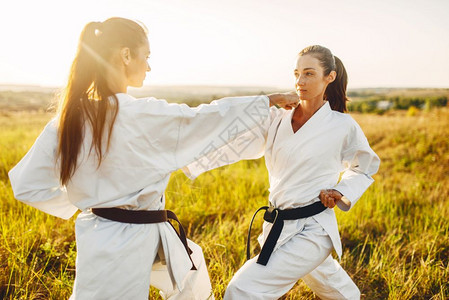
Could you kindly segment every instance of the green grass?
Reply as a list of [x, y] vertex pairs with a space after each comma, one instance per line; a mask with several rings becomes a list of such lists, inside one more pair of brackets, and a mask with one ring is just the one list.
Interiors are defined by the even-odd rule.
[[[344, 251], [341, 263], [359, 287], [365, 299], [447, 299], [449, 295], [449, 206], [449, 110], [444, 108], [409, 116], [404, 112], [396, 112], [383, 115], [353, 115], [364, 130], [372, 146], [382, 159], [381, 169], [375, 177], [375, 182], [349, 213], [336, 210]], [[49, 216], [14, 200], [6, 172], [25, 154], [51, 115], [24, 113], [4, 113], [0, 118], [0, 299], [67, 299], [71, 293], [76, 252], [74, 238], [74, 218], [66, 221]], [[203, 247], [216, 298], [220, 300], [231, 277], [244, 262], [246, 233], [252, 214], [256, 208], [266, 203], [268, 194], [267, 172], [262, 159], [255, 161], [246, 161], [202, 175], [193, 183], [180, 172], [173, 174], [167, 193], [167, 208], [176, 211], [188, 232], [188, 236]], [[314, 294], [300, 281], [283, 299], [315, 299]], [[256, 238], [262, 223], [260, 219], [254, 226], [253, 254], [257, 251]], [[150, 299], [160, 299], [155, 289], [151, 289]]]

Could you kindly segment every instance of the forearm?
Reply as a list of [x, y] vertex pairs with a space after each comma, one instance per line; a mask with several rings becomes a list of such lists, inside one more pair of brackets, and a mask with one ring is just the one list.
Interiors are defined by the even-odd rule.
[[337, 191], [342, 195], [342, 201], [339, 203], [337, 203], [340, 209], [346, 211], [353, 207], [358, 200], [368, 188], [374, 181], [372, 177], [365, 174], [356, 172], [352, 170], [349, 170], [344, 173], [342, 180], [333, 188]]
[[275, 93], [267, 95], [269, 99], [269, 105], [270, 107], [275, 106], [278, 108], [292, 109], [292, 108], [296, 107], [299, 101], [299, 100], [298, 96], [294, 93], [290, 92], [291, 93]]

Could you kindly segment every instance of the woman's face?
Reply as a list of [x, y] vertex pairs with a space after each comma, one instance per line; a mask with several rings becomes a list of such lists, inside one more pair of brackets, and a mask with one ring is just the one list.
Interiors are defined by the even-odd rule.
[[313, 100], [317, 98], [321, 101], [324, 97], [324, 93], [328, 84], [334, 80], [333, 73], [335, 73], [334, 71], [330, 74], [324, 77], [324, 68], [320, 65], [320, 61], [312, 55], [306, 54], [302, 56], [298, 56], [296, 63], [296, 67], [294, 71], [295, 79], [295, 88], [300, 100]]
[[151, 71], [148, 61], [150, 54], [149, 44], [147, 40], [142, 46], [136, 49], [134, 55], [131, 55], [131, 59], [126, 69], [126, 76], [128, 81], [128, 85], [134, 87], [141, 87], [146, 76], [146, 72]]

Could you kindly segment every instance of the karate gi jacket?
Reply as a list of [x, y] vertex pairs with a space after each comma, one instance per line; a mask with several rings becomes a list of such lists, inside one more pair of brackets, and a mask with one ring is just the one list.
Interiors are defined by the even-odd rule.
[[[58, 142], [57, 119], [51, 120], [37, 139], [32, 147], [22, 159], [9, 173], [11, 183], [15, 198], [42, 211], [61, 218], [67, 219], [74, 215], [77, 210], [85, 211], [94, 208], [116, 207], [133, 210], [161, 210], [165, 208], [164, 192], [167, 186], [171, 173], [199, 159], [211, 151], [231, 142], [240, 136], [268, 122], [270, 117], [268, 96], [261, 96], [226, 98], [195, 108], [191, 108], [184, 104], [172, 104], [154, 98], [136, 99], [126, 94], [117, 94], [119, 102], [119, 110], [114, 125], [109, 146], [99, 167], [95, 151], [91, 151], [92, 134], [89, 125], [85, 124], [84, 137], [76, 171], [66, 186], [61, 186], [59, 178], [59, 168], [56, 155]], [[174, 284], [181, 289], [183, 279], [192, 266], [191, 262], [185, 249], [172, 226], [165, 222], [161, 223], [140, 225], [151, 227], [148, 231], [159, 235], [170, 275]], [[142, 234], [138, 227], [121, 223], [126, 237], [126, 243], [136, 242], [132, 236]], [[136, 274], [149, 274], [152, 269], [140, 270], [145, 264], [136, 264]], [[110, 261], [114, 262], [114, 257], [126, 256], [127, 253], [113, 253]], [[131, 274], [123, 274], [123, 280], [130, 280]], [[99, 266], [105, 268], [114, 268], [114, 264]], [[115, 233], [105, 231], [105, 238]], [[77, 266], [81, 268], [90, 266]]]
[[[293, 110], [271, 108], [271, 119], [269, 123], [265, 123], [265, 127], [258, 127], [230, 143], [185, 167], [184, 172], [192, 179], [213, 167], [226, 165], [244, 159], [254, 159], [265, 155], [265, 161], [269, 174], [269, 204], [281, 209], [290, 209], [305, 206], [321, 200], [318, 197], [322, 189], [336, 189], [350, 201], [346, 204], [340, 201], [337, 206], [346, 211], [353, 207], [357, 201], [373, 181], [372, 175], [376, 173], [379, 167], [380, 159], [371, 148], [362, 130], [350, 115], [331, 110], [327, 101], [297, 132], [293, 132], [291, 123]], [[331, 238], [335, 250], [340, 258], [342, 252], [342, 247], [335, 213], [333, 209], [327, 209], [312, 217], [321, 225]], [[306, 219], [285, 220], [283, 230], [274, 251], [296, 234], [303, 230]], [[259, 244], [263, 244], [272, 226], [272, 223], [264, 222], [263, 232], [259, 237]]]

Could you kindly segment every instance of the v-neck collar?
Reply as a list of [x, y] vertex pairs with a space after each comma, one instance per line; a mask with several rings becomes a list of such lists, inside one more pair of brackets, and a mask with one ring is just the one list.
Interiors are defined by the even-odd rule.
[[331, 112], [331, 109], [328, 101], [326, 101], [306, 122], [295, 132], [293, 129], [292, 124], [292, 120], [294, 113], [296, 109], [292, 111], [288, 119], [289, 119], [289, 126], [291, 134], [296, 135], [297, 135], [298, 132], [302, 131], [304, 127], [309, 127], [310, 123], [314, 123], [316, 119], [317, 120], [320, 120], [330, 112]]
[[[276, 139], [273, 143], [271, 155], [268, 161], [267, 167], [269, 167], [270, 172], [275, 172], [275, 170], [282, 170], [288, 162], [291, 155], [296, 152], [291, 150], [298, 143], [298, 139], [302, 139], [307, 138], [307, 136], [315, 131], [317, 126], [320, 126], [321, 121], [332, 112], [328, 101], [323, 106], [319, 108], [304, 125], [294, 133], [291, 125], [291, 121], [294, 111], [290, 111], [290, 115], [286, 114], [282, 119], [277, 134]], [[284, 152], [281, 150], [285, 147], [289, 148]], [[277, 168], [274, 168], [275, 164]]]

